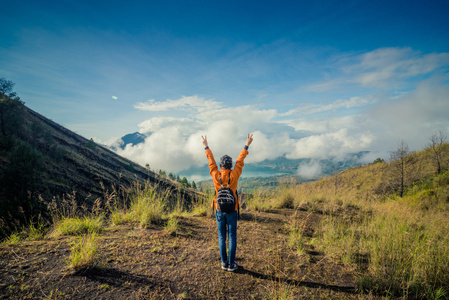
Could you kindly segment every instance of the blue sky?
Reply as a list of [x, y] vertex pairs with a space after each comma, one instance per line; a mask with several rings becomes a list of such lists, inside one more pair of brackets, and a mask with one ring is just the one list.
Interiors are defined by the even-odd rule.
[[345, 153], [367, 150], [383, 153], [396, 148], [398, 140], [403, 139], [414, 149], [421, 149], [434, 131], [449, 133], [449, 96], [448, 79], [449, 57], [449, 1], [19, 1], [3, 1], [0, 13], [0, 75], [16, 83], [15, 90], [30, 108], [88, 138], [110, 144], [123, 135], [137, 131], [149, 135], [144, 144], [127, 148], [119, 153], [141, 163], [175, 172], [204, 163], [200, 134], [207, 134], [217, 157], [222, 154], [237, 155], [244, 142], [246, 132], [255, 132], [255, 140], [249, 160], [253, 162], [284, 155], [290, 158], [344, 158]]

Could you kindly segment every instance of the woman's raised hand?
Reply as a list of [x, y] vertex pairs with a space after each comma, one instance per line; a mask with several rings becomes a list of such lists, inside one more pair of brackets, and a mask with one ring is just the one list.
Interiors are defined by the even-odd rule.
[[253, 134], [249, 134], [248, 132], [248, 135], [246, 145], [247, 146], [249, 147], [253, 140]]
[[208, 147], [207, 136], [206, 135], [204, 136], [205, 137], [201, 136], [203, 140], [203, 142], [202, 142], [205, 147]]

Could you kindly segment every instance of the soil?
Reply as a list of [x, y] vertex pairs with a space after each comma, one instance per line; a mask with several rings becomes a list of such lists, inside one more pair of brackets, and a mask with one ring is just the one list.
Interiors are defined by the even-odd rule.
[[[321, 215], [315, 212], [280, 209], [266, 212], [243, 212], [238, 225], [238, 241], [236, 262], [241, 267], [234, 272], [222, 271], [218, 248], [216, 222], [212, 217], [179, 217], [179, 228], [175, 234], [167, 234], [161, 226], [145, 229], [130, 225], [110, 227], [99, 235], [98, 263], [93, 267], [74, 271], [68, 268], [67, 262], [70, 254], [70, 243], [75, 237], [66, 237], [36, 241], [25, 241], [15, 245], [0, 245], [0, 299], [7, 299], [284, 299], [359, 299], [365, 296], [357, 291], [355, 271], [333, 262], [325, 254], [315, 250], [313, 246], [307, 244], [313, 236]], [[306, 238], [305, 253], [300, 254], [288, 245], [287, 239], [289, 232], [287, 224], [294, 217], [303, 225], [303, 233]]]

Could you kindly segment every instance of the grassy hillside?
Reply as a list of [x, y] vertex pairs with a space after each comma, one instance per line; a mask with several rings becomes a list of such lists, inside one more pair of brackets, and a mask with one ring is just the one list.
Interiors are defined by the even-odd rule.
[[[194, 191], [186, 188], [171, 180], [163, 178], [131, 161], [119, 156], [110, 150], [63, 127], [28, 108], [19, 100], [2, 95], [0, 103], [1, 120], [0, 127], [0, 236], [10, 230], [21, 226], [25, 223], [36, 222], [38, 218], [48, 219], [48, 211], [46, 207], [51, 201], [62, 201], [70, 195], [81, 206], [91, 209], [96, 200], [103, 197], [106, 192], [122, 193], [136, 182], [143, 184], [147, 181], [163, 190], [172, 190], [173, 194], [180, 195], [186, 202], [190, 202], [196, 197]], [[178, 201], [172, 197], [173, 202]]]
[[[81, 137], [28, 109], [19, 102], [5, 102], [3, 97], [0, 106], [0, 154], [2, 227], [17, 228], [0, 243], [0, 298], [89, 299], [311, 299], [449, 299], [449, 144], [443, 143], [416, 153], [408, 153], [406, 147], [398, 148], [391, 162], [379, 162], [346, 170], [333, 176], [302, 184], [288, 178], [280, 181], [276, 187], [259, 189], [243, 197], [244, 207], [239, 225], [237, 263], [242, 267], [234, 273], [221, 271], [218, 250], [216, 224], [210, 208], [213, 192], [207, 193], [206, 197], [159, 176]], [[18, 216], [27, 216], [21, 224], [7, 223], [16, 220]], [[79, 192], [71, 193], [78, 186]], [[41, 216], [45, 211], [47, 219]]]
[[211, 216], [209, 205], [211, 198], [196, 201], [193, 207], [186, 210], [178, 194], [179, 203], [169, 206], [165, 200], [170, 195], [148, 183], [144, 186], [135, 185], [124, 194], [105, 194], [105, 198], [98, 202], [93, 210], [86, 212], [74, 202], [54, 203], [51, 213], [54, 224], [49, 231], [37, 226], [30, 226], [6, 239], [0, 246], [0, 298], [43, 298], [156, 299], [225, 299], [234, 297], [240, 299], [441, 299], [449, 298], [449, 199], [448, 144], [444, 144], [442, 169], [439, 175], [429, 152], [424, 151], [408, 155], [405, 172], [403, 197], [399, 197], [400, 182], [397, 170], [397, 161], [390, 163], [383, 162], [350, 169], [331, 177], [304, 184], [285, 184], [275, 189], [256, 192], [252, 198], [247, 198], [239, 225], [237, 263], [242, 267], [235, 273], [223, 272], [220, 267], [215, 220]]
[[[310, 242], [321, 251], [325, 252], [333, 261], [344, 264], [359, 273], [358, 284], [360, 289], [371, 293], [394, 297], [436, 299], [447, 298], [449, 289], [449, 175], [448, 167], [449, 155], [449, 144], [443, 144], [440, 148], [442, 156], [442, 168], [439, 174], [431, 149], [406, 155], [403, 173], [398, 172], [399, 159], [390, 163], [382, 162], [346, 170], [336, 175], [313, 182], [280, 189], [273, 193], [260, 193], [248, 202], [248, 206], [258, 210], [266, 210], [282, 207], [291, 207], [301, 211], [311, 211], [324, 215], [313, 239]], [[400, 197], [401, 175], [403, 175], [404, 189], [402, 198]], [[298, 230], [298, 244], [306, 242]]]

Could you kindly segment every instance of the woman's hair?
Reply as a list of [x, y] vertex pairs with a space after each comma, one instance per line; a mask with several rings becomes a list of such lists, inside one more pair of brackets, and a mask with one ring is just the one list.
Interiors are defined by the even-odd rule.
[[226, 169], [230, 170], [232, 167], [232, 158], [230, 156], [226, 155], [224, 155], [220, 160], [220, 168]]

